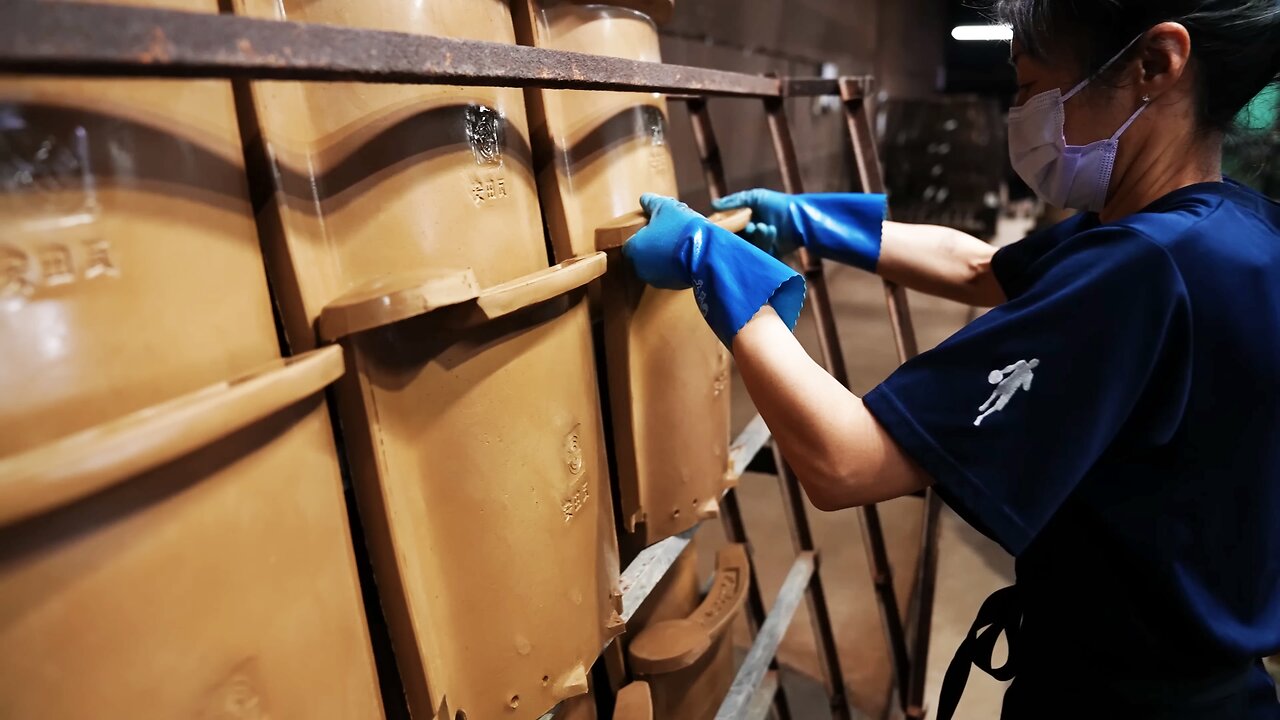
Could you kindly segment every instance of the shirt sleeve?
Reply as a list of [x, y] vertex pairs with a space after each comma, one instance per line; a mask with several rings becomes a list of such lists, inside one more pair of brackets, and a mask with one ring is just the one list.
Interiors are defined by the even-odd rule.
[[1170, 414], [1181, 415], [1184, 393], [1154, 386], [1187, 375], [1172, 366], [1189, 364], [1189, 307], [1180, 271], [1162, 247], [1131, 230], [1112, 228], [1082, 233], [1049, 252], [1023, 274], [1026, 292], [981, 317], [935, 349], [907, 363], [863, 399], [869, 410], [909, 456], [930, 473], [941, 496], [964, 518], [1016, 556], [1024, 550], [1126, 427], [1141, 402], [1144, 415], [1154, 406], [1143, 397], [1168, 390], [1153, 410], [1168, 428]]
[[991, 262], [992, 271], [1008, 298], [1012, 299], [1027, 291], [1031, 268], [1047, 254], [1060, 244], [1083, 231], [1092, 218], [1082, 214], [1073, 216], [1052, 226], [1043, 229], [998, 250], [994, 255]]

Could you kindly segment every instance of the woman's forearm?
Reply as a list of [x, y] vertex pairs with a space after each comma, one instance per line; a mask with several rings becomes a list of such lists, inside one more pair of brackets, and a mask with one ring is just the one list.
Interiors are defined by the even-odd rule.
[[937, 226], [884, 222], [877, 273], [885, 279], [924, 293], [982, 307], [990, 307], [1003, 303], [1006, 298], [990, 267], [995, 248], [974, 237], [954, 229]]
[[906, 456], [854, 394], [847, 390], [812, 360], [771, 307], [765, 306], [736, 336], [733, 346], [735, 360], [749, 393], [773, 435], [776, 443], [815, 506], [828, 511], [878, 502], [920, 490], [932, 483], [928, 476]]

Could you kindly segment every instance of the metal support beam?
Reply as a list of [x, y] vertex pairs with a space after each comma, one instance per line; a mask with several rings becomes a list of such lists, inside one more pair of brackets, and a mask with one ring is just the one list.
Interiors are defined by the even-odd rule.
[[[884, 193], [886, 188], [870, 118], [864, 101], [872, 92], [873, 80], [867, 77], [847, 78], [838, 79], [862, 190], [869, 193]], [[897, 284], [886, 281], [885, 286], [887, 303], [900, 362], [905, 362], [919, 353], [911, 318], [905, 290]]]
[[757, 631], [766, 616], [766, 610], [755, 567], [753, 547], [748, 536], [735, 489], [731, 487], [720, 500], [721, 517], [726, 537], [730, 543], [741, 544], [747, 547], [749, 560], [749, 583], [746, 603], [748, 628], [753, 633]]
[[[862, 529], [874, 586], [891, 656], [895, 678], [901, 698], [905, 698], [905, 686], [909, 665], [906, 637], [897, 600], [883, 531], [877, 507], [870, 505], [859, 509]], [[820, 349], [825, 369], [845, 387], [849, 388], [849, 381], [821, 260], [800, 249], [799, 258], [805, 273], [812, 310], [817, 324]], [[803, 182], [783, 101], [775, 99], [765, 100], [769, 125], [785, 190], [789, 193], [803, 193]]]
[[[941, 500], [931, 488], [926, 492], [920, 556], [916, 585], [917, 589], [914, 615], [911, 620], [913, 635], [909, 671], [905, 676], [899, 675], [903, 708], [909, 720], [920, 720], [926, 714], [923, 706], [931, 625], [936, 589], [939, 523]], [[866, 192], [885, 193], [884, 178], [866, 101], [875, 88], [871, 77], [844, 77], [838, 81], [862, 189]], [[904, 288], [885, 281], [886, 301], [900, 361], [905, 362], [918, 354], [918, 347]]]
[[[825, 669], [829, 692], [829, 701], [833, 716], [838, 720], [852, 716], [851, 710], [824, 585], [820, 574], [815, 572], [812, 576], [807, 596], [811, 612], [810, 617], [820, 655], [819, 659]], [[710, 196], [713, 200], [724, 196], [727, 190], [722, 160], [705, 101], [695, 101], [689, 106], [695, 139], [707, 181]], [[774, 445], [774, 458], [784, 497], [787, 501], [789, 524], [795, 549], [799, 552], [812, 552], [817, 558], [817, 551], [806, 510], [805, 499], [797, 479]], [[780, 708], [779, 715], [785, 719], [789, 714]], [[781, 693], [776, 696], [780, 704], [785, 695]], [[771, 669], [777, 670], [776, 658], [771, 665]]]
[[917, 579], [916, 605], [912, 625], [914, 631], [911, 668], [905, 712], [907, 720], [923, 720], [926, 716], [924, 699], [934, 603], [936, 595], [936, 585], [939, 550], [940, 518], [942, 502], [939, 496], [931, 490], [926, 493], [924, 521], [922, 525], [922, 546]]
[[621, 615], [624, 622], [629, 621], [669, 570], [679, 556], [690, 543], [696, 530], [696, 526], [676, 536], [667, 538], [641, 551], [621, 574], [619, 585], [622, 596], [623, 611]]
[[742, 664], [727, 695], [715, 716], [717, 720], [740, 720], [747, 712], [769, 668], [771, 660], [775, 658], [781, 641], [787, 630], [816, 570], [816, 556], [812, 553], [801, 553], [796, 559], [783, 583], [773, 607]]
[[[619, 586], [622, 596], [622, 620], [629, 622], [686, 547], [692, 542], [699, 525], [675, 536], [667, 538], [641, 551], [621, 574]], [[732, 442], [730, 449], [731, 477], [736, 481], [740, 479], [748, 464], [769, 442], [770, 434], [762, 419], [757, 415]], [[730, 542], [748, 544], [748, 557], [752, 558], [734, 488], [730, 488], [721, 496], [722, 512]], [[754, 633], [764, 622], [767, 615], [758, 581], [752, 563], [748, 596], [748, 623]], [[791, 717], [783, 692], [773, 695], [780, 720], [786, 720]], [[557, 715], [554, 709], [541, 719], [550, 720]]]
[[[722, 516], [724, 521], [726, 536], [731, 543], [740, 543], [747, 547], [749, 562], [749, 584], [747, 598], [747, 621], [749, 630], [752, 635], [758, 635], [767, 618], [767, 612], [755, 565], [755, 556], [753, 548], [748, 538], [735, 488], [726, 493], [722, 503]], [[779, 720], [790, 720], [792, 716], [789, 703], [784, 693], [776, 693], [771, 700]], [[769, 668], [777, 670], [777, 662], [775, 658], [770, 660]]]
[[[811, 578], [807, 599], [809, 604], [811, 628], [817, 641], [818, 659], [824, 668], [829, 691], [829, 704], [833, 719], [846, 719], [853, 716], [841, 660], [835, 638], [833, 621], [823, 578], [819, 572], [815, 572]], [[807, 513], [804, 493], [794, 473], [775, 445], [774, 449], [775, 459], [780, 471], [784, 496], [791, 522], [790, 527], [794, 547], [803, 552], [811, 552], [819, 559], [818, 552]]]
[[786, 97], [836, 96], [840, 94], [837, 79], [812, 77], [807, 78], [791, 77], [784, 77], [782, 81], [781, 96]]
[[778, 671], [770, 670], [765, 675], [760, 685], [748, 706], [744, 720], [767, 720], [769, 712], [773, 705], [774, 698], [778, 695], [779, 684]]
[[[620, 589], [623, 595], [623, 620], [629, 620], [669, 569], [679, 555], [691, 541], [697, 530], [697, 525], [681, 534], [665, 539], [641, 551], [621, 574]], [[730, 445], [731, 480], [738, 481], [752, 458], [761, 451], [769, 441], [770, 434], [762, 419], [757, 415]], [[721, 503], [737, 502], [733, 495], [734, 491], [731, 487], [721, 496]], [[739, 537], [731, 537], [730, 542], [745, 543], [745, 529]], [[741, 524], [740, 513], [725, 513], [736, 518], [736, 523]], [[759, 621], [763, 622], [765, 614], [761, 600]]]
[[747, 425], [730, 445], [729, 454], [729, 462], [731, 469], [731, 474], [734, 479], [740, 479], [751, 463], [770, 441], [771, 434], [763, 419], [760, 415], [756, 415]]
[[708, 191], [712, 201], [727, 195], [727, 183], [720, 151], [713, 129], [705, 98], [695, 97], [686, 102], [690, 117], [695, 142], [698, 149]]
[[389, 83], [447, 83], [453, 85], [647, 91], [754, 97], [778, 96], [780, 83], [776, 78], [495, 43], [363, 29], [113, 5], [21, 1], [0, 3], [0, 72], [163, 77], [207, 77]]

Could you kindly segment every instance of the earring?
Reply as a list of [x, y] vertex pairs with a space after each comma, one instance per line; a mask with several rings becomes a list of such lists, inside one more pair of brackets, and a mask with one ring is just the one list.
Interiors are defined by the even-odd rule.
[[1149, 104], [1151, 101], [1151, 97], [1148, 95], [1143, 95], [1141, 99], [1144, 104]]

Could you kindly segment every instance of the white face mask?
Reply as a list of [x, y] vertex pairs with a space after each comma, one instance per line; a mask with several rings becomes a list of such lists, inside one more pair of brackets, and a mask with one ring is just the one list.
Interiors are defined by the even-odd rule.
[[1083, 146], [1068, 145], [1064, 135], [1065, 113], [1064, 104], [1127, 52], [1141, 35], [1110, 60], [1093, 76], [1085, 80], [1064, 95], [1057, 89], [1036, 95], [1020, 107], [1012, 108], [1009, 114], [1009, 147], [1013, 168], [1039, 197], [1055, 207], [1098, 213], [1104, 208], [1116, 157], [1119, 139], [1149, 105], [1148, 98], [1111, 138]]

